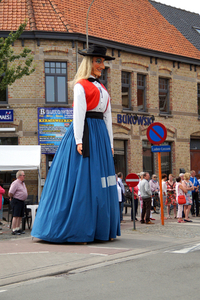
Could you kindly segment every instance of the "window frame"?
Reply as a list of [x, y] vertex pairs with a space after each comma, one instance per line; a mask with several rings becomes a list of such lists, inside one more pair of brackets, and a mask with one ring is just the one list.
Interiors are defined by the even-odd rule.
[[[146, 111], [146, 77], [148, 77], [144, 74], [138, 73], [137, 76], [137, 103], [138, 111], [144, 111], [142, 112]], [[144, 91], [144, 95], [143, 108], [141, 109], [139, 108], [138, 101], [138, 91], [139, 89]], [[144, 80], [144, 87], [140, 86], [138, 86], [138, 76], [143, 76]]]
[[[49, 60], [44, 62], [45, 84], [45, 103], [48, 104], [58, 104], [56, 105], [63, 104], [68, 104], [68, 84], [67, 77], [68, 79], [67, 72], [67, 61], [56, 61], [52, 60], [52, 61]], [[62, 102], [58, 101], [58, 85], [57, 78], [59, 77], [64, 77], [65, 79], [66, 87], [65, 85], [66, 93], [65, 95], [67, 100]], [[54, 101], [47, 101], [47, 77], [51, 77], [50, 76], [54, 77], [54, 95], [55, 93]], [[56, 63], [61, 63], [59, 64], [65, 63], [66, 65], [66, 73], [64, 74], [60, 73], [56, 73]], [[55, 63], [55, 73], [46, 73], [46, 68], [49, 68], [50, 70], [50, 67], [46, 67], [45, 64], [46, 63]], [[60, 69], [62, 69], [61, 67]]]
[[[6, 100], [4, 101], [0, 101], [0, 105], [8, 104], [8, 86], [5, 90], [6, 96]], [[4, 77], [5, 73], [3, 73], [1, 77]]]
[[[114, 162], [116, 173], [121, 172], [123, 173], [124, 180], [127, 175], [128, 167], [128, 153], [127, 146], [128, 140], [120, 139], [114, 139]], [[115, 140], [123, 142], [123, 149], [121, 148], [117, 148], [115, 144]], [[121, 158], [123, 157], [124, 168], [119, 167], [121, 168], [118, 170], [117, 168], [119, 164], [120, 163], [118, 163], [121, 156]]]
[[[151, 148], [152, 144], [147, 140], [143, 140], [142, 143], [142, 148], [143, 166], [143, 170], [144, 172], [148, 172], [150, 175], [150, 177], [155, 173], [157, 172], [158, 164], [158, 159], [156, 153], [151, 152]], [[172, 169], [173, 160], [172, 151], [170, 152], [165, 152], [161, 153], [161, 166], [164, 162], [165, 164], [165, 157], [167, 157], [166, 161], [170, 162], [169, 163], [168, 168], [169, 169], [162, 172], [167, 174], [167, 176], [172, 173]], [[168, 142], [165, 141], [162, 145], [169, 145], [171, 148], [171, 150], [173, 146], [173, 142], [170, 141]], [[146, 169], [146, 165], [147, 167], [149, 163], [150, 168], [148, 169]], [[149, 155], [146, 155], [144, 154], [147, 150]], [[148, 158], [149, 156], [149, 160]]]
[[200, 120], [200, 83], [197, 83], [197, 103], [198, 117]]
[[[160, 114], [169, 114], [169, 93], [170, 95], [169, 86], [169, 78], [161, 77], [159, 77], [158, 87], [159, 91], [159, 110]], [[166, 92], [167, 101], [166, 106], [166, 111], [161, 110], [160, 107], [160, 91], [162, 92]], [[163, 89], [160, 89], [160, 82], [161, 78], [162, 80], [166, 80], [167, 84], [167, 90]]]
[[[123, 71], [122, 69], [121, 74], [121, 99], [123, 100], [122, 95], [122, 89], [123, 87], [128, 88], [128, 107], [123, 106], [123, 101], [122, 102], [122, 106], [124, 110], [130, 110], [131, 108], [131, 72]], [[124, 73], [128, 74], [128, 78], [129, 82], [130, 83], [126, 84], [122, 82], [123, 74]]]
[[107, 90], [108, 81], [107, 83], [108, 75], [108, 69], [109, 68], [105, 67], [106, 68], [101, 71], [105, 72], [105, 80], [101, 79], [102, 75], [101, 76], [99, 79], [100, 81], [105, 87]]

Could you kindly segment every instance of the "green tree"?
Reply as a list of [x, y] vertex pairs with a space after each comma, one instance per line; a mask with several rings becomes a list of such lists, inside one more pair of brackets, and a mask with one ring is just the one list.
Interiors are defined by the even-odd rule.
[[25, 75], [29, 75], [35, 71], [34, 67], [31, 66], [34, 58], [31, 54], [31, 50], [25, 47], [21, 53], [17, 55], [14, 52], [12, 45], [21, 35], [23, 32], [27, 24], [26, 20], [25, 22], [20, 25], [18, 29], [15, 33], [11, 32], [7, 38], [0, 38], [0, 90], [4, 90], [9, 86], [7, 85], [12, 85], [16, 80], [21, 78]]

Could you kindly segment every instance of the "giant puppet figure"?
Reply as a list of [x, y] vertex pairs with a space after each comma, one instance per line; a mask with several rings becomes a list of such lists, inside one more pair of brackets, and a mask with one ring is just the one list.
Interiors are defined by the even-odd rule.
[[113, 139], [110, 97], [106, 89], [98, 80], [101, 75], [101, 71], [105, 68], [104, 61], [115, 59], [106, 55], [106, 47], [96, 45], [92, 45], [86, 50], [78, 51], [84, 58], [73, 81], [74, 91], [73, 122], [63, 138], [54, 158], [45, 183], [32, 231], [31, 236], [47, 241], [60, 243], [65, 242], [85, 243], [97, 240], [107, 241], [116, 238], [120, 233], [119, 207], [113, 158]]

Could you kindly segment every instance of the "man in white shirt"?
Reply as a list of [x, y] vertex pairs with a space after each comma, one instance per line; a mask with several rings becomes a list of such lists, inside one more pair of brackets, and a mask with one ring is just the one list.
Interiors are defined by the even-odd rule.
[[123, 196], [125, 197], [125, 190], [124, 185], [122, 181], [123, 177], [123, 173], [121, 172], [120, 172], [117, 174], [118, 178], [118, 183], [121, 189], [123, 195], [122, 196], [121, 209], [120, 217], [120, 221], [121, 223], [125, 223], [125, 221], [123, 219], [123, 209], [124, 207]]
[[[150, 217], [151, 203], [151, 198], [152, 194], [151, 189], [149, 183], [150, 176], [148, 172], [145, 172], [143, 178], [143, 179], [140, 183], [140, 190], [141, 196], [143, 200], [143, 206], [141, 219], [141, 223], [145, 223], [146, 221], [146, 224], [154, 224], [154, 223], [150, 221]], [[144, 220], [145, 214], [146, 216], [146, 220]]]
[[117, 187], [118, 197], [119, 205], [120, 217], [120, 221], [122, 217], [122, 215], [121, 217], [122, 213], [121, 207], [122, 203], [122, 190], [118, 182], [118, 177], [116, 174]]

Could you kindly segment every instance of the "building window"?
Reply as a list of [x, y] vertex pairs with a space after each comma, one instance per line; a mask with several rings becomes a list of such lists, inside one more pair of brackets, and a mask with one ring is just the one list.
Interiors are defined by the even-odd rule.
[[101, 83], [106, 87], [107, 90], [107, 76], [108, 68], [104, 68], [106, 69], [103, 69], [101, 73], [101, 77], [99, 78]]
[[114, 157], [115, 173], [122, 172], [123, 174], [124, 180], [127, 174], [127, 141], [121, 140], [114, 140]]
[[67, 103], [67, 63], [65, 62], [45, 62], [45, 78], [46, 90], [45, 88], [46, 96], [46, 102], [49, 103]]
[[151, 176], [154, 172], [153, 167], [153, 154], [151, 150], [151, 143], [147, 141], [143, 141], [142, 143], [143, 147], [143, 170], [144, 172], [148, 172]]
[[164, 78], [159, 78], [159, 109], [161, 113], [168, 113], [169, 111], [169, 80]]
[[47, 175], [49, 170], [51, 166], [53, 159], [55, 155], [56, 154], [47, 154], [46, 157], [46, 177]]
[[18, 145], [18, 137], [0, 137], [0, 145]]
[[131, 108], [131, 92], [130, 85], [131, 87], [130, 82], [130, 73], [128, 72], [122, 72], [122, 83], [121, 81], [122, 87], [122, 104], [123, 108], [127, 108], [125, 109]]
[[[4, 89], [6, 90], [0, 90], [0, 104], [8, 103], [8, 89]], [[0, 77], [0, 83], [2, 81], [3, 77]]]
[[146, 76], [141, 74], [137, 74], [137, 102], [138, 110], [143, 111], [147, 110], [146, 109]]
[[[163, 173], [167, 174], [167, 178], [172, 172], [172, 155], [171, 153], [173, 152], [161, 152], [161, 165], [162, 173]], [[172, 143], [168, 142], [164, 142], [163, 144], [162, 142], [162, 145], [166, 145], [166, 146], [170, 145], [172, 149]]]
[[[154, 173], [158, 173], [158, 162], [157, 153], [153, 153], [151, 150], [151, 143], [148, 141], [143, 141], [143, 170], [144, 172], [148, 172], [150, 175], [150, 176]], [[172, 167], [171, 152], [161, 152], [161, 165], [162, 173], [166, 173], [167, 175], [168, 176], [171, 172], [172, 174]], [[167, 142], [165, 142], [161, 145], [168, 145], [172, 146], [171, 143]]]
[[198, 108], [198, 115], [200, 118], [200, 83], [198, 83], [197, 86], [197, 94]]

